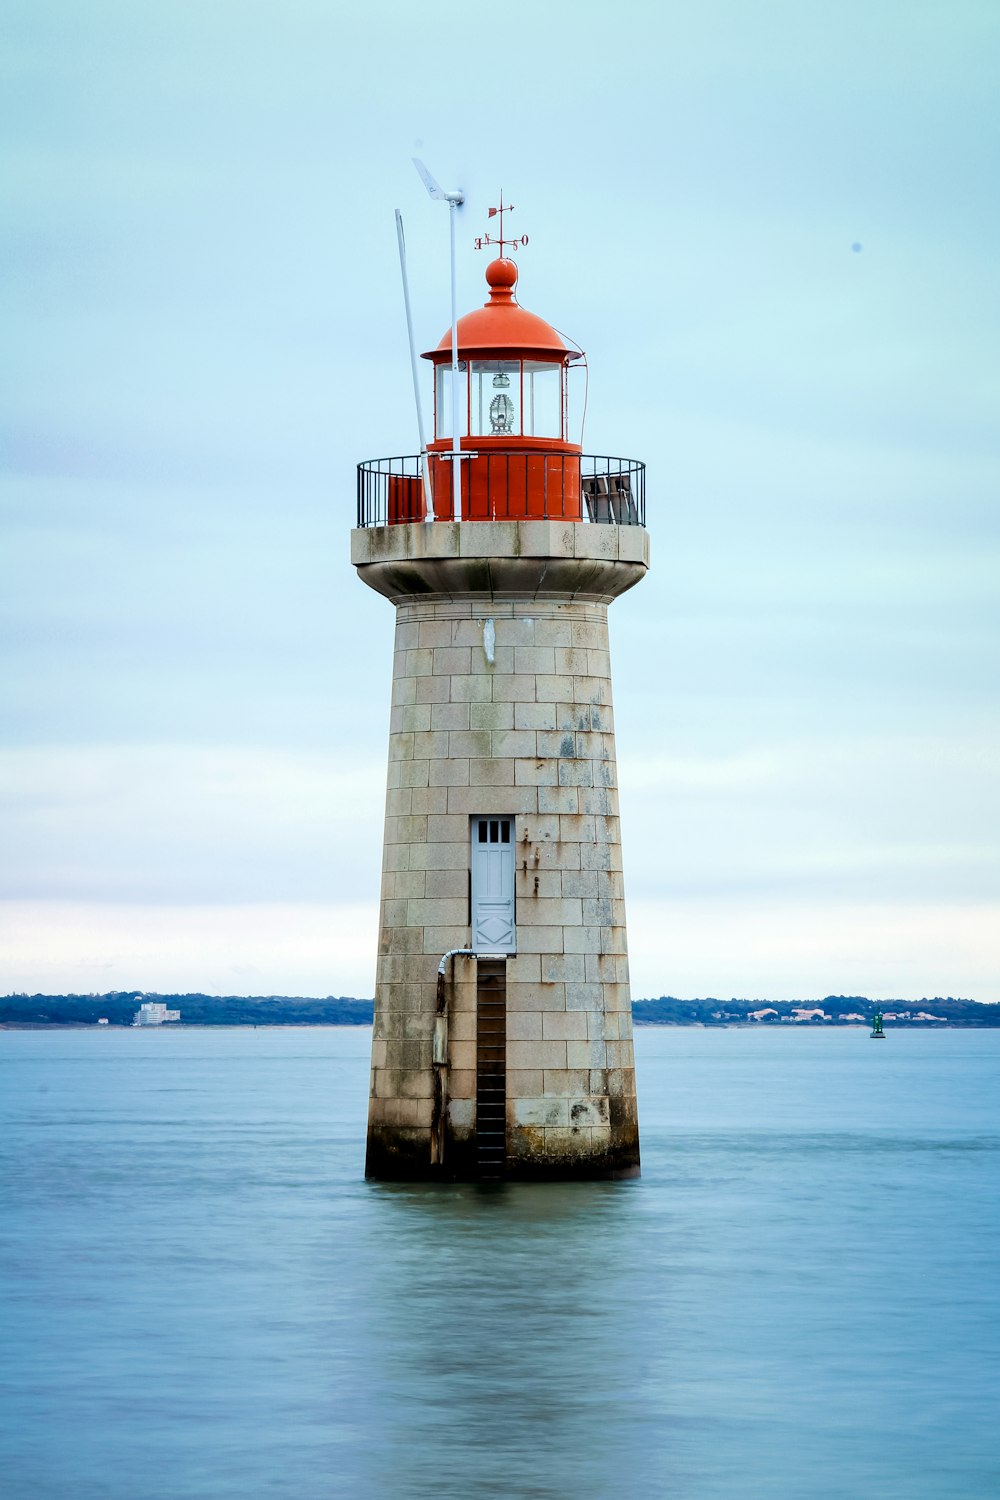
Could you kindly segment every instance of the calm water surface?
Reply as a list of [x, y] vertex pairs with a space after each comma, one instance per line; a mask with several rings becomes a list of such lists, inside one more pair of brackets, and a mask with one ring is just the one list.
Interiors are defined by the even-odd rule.
[[644, 1175], [638, 1183], [441, 1189], [365, 1184], [362, 1173], [369, 1030], [328, 1029], [0, 1032], [0, 1492], [11, 1500], [207, 1500], [477, 1497], [661, 1497], [665, 1500], [994, 1500], [1000, 1493], [997, 1428], [1000, 1381], [1000, 1032], [896, 1033], [876, 1048], [863, 1032], [647, 1029], [637, 1035]]

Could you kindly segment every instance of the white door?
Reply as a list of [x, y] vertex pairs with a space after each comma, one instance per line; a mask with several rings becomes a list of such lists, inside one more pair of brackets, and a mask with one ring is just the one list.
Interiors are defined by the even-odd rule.
[[514, 901], [514, 819], [509, 817], [473, 817], [472, 822], [472, 946], [479, 953], [514, 953], [516, 949]]

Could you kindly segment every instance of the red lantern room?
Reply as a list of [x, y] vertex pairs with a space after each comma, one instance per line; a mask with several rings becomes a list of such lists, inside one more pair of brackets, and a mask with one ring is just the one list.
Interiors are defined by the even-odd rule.
[[[569, 372], [575, 362], [586, 363], [583, 351], [572, 346], [546, 321], [521, 307], [515, 297], [519, 268], [503, 251], [527, 245], [527, 237], [505, 239], [503, 229], [504, 205], [488, 211], [500, 218], [500, 236], [484, 235], [475, 241], [477, 248], [493, 247], [501, 253], [485, 269], [489, 297], [483, 306], [457, 319], [435, 348], [422, 356], [434, 365], [434, 436], [420, 455], [371, 460], [358, 466], [358, 527], [407, 525], [427, 521], [455, 522], [553, 520], [644, 527], [644, 465], [633, 460], [583, 454], [580, 444], [569, 439]], [[444, 195], [450, 203], [461, 201], [461, 195]]]
[[[458, 319], [458, 400], [460, 448], [462, 452], [461, 508], [462, 520], [538, 519], [581, 520], [580, 446], [567, 440], [567, 374], [570, 363], [583, 357], [581, 351], [570, 348], [547, 322], [522, 308], [514, 298], [519, 270], [511, 259], [496, 259], [485, 269], [490, 295], [483, 307]], [[435, 349], [422, 356], [435, 364], [434, 439], [428, 447], [435, 519], [453, 519], [452, 339], [450, 328]]]

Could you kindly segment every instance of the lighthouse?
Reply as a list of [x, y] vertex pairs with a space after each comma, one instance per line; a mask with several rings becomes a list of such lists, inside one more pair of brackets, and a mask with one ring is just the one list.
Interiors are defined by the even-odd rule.
[[639, 1151], [607, 607], [646, 576], [649, 552], [642, 462], [585, 454], [568, 429], [568, 378], [583, 353], [518, 301], [518, 271], [500, 229], [499, 256], [486, 267], [486, 303], [457, 320], [457, 377], [450, 329], [427, 355], [434, 376], [434, 435], [425, 456], [374, 460], [358, 465], [358, 512], [351, 557], [361, 580], [392, 603], [396, 615], [366, 1172], [374, 1178], [445, 1180], [614, 1178], [638, 1175]]

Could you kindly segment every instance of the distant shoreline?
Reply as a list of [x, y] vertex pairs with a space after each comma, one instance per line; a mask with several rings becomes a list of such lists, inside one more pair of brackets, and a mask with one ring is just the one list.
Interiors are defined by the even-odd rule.
[[[320, 1029], [371, 1030], [373, 1021], [271, 1021], [171, 1022], [160, 1025], [135, 1026], [128, 1022], [103, 1025], [94, 1022], [74, 1021], [0, 1021], [0, 1031], [35, 1031], [54, 1032], [81, 1031], [154, 1033], [171, 1031], [274, 1030], [282, 1029], [299, 1031]], [[793, 1032], [810, 1030], [815, 1032], [870, 1031], [870, 1022], [796, 1022], [785, 1024], [734, 1021], [718, 1022], [634, 1019], [635, 1029], [696, 1029], [709, 1031], [730, 1030]], [[936, 1022], [895, 1021], [888, 1024], [886, 1033], [903, 1031], [934, 1032], [949, 1030], [990, 1031], [1000, 1028], [1000, 1019], [983, 1022], [953, 1020]]]
[[[13, 994], [0, 998], [0, 1029], [88, 1029], [96, 1026], [130, 1030], [140, 1008], [149, 1024], [134, 1029], [239, 1027], [372, 1026], [374, 1001], [355, 997], [245, 996], [114, 991], [103, 994]], [[953, 997], [873, 1000], [863, 996], [828, 995], [821, 999], [768, 1002], [762, 999], [681, 998], [666, 996], [634, 1000], [631, 1013], [635, 1026], [685, 1026], [706, 1029], [759, 1028], [786, 1029], [869, 1029], [876, 1010], [880, 1010], [888, 1030], [979, 1029], [1000, 1028], [1000, 1004]]]

